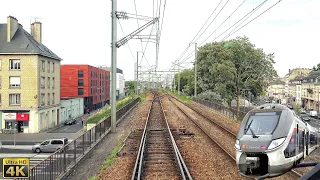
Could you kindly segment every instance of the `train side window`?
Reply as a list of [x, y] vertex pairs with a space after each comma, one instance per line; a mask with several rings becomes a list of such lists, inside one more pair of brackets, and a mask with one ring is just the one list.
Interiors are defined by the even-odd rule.
[[310, 147], [317, 145], [317, 136], [315, 134], [311, 133], [310, 134]]
[[284, 151], [285, 158], [289, 158], [295, 156], [296, 154], [296, 135], [295, 130], [294, 130], [290, 139], [290, 141], [288, 145]]

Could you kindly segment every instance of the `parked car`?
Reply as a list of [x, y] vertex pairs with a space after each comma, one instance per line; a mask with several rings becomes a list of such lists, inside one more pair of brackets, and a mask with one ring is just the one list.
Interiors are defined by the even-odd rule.
[[301, 112], [300, 114], [300, 118], [305, 121], [310, 121], [310, 119], [309, 115], [305, 112]]
[[65, 125], [71, 125], [76, 124], [76, 119], [74, 118], [65, 122]]
[[41, 142], [43, 143], [36, 144], [32, 147], [32, 151], [37, 153], [44, 152], [56, 152], [54, 151], [60, 150], [68, 143], [68, 139], [66, 138], [58, 138], [56, 139], [52, 139]]

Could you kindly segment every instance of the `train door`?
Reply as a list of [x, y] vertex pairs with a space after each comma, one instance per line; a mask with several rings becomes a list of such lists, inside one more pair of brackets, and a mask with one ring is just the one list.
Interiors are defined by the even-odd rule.
[[309, 155], [309, 151], [308, 153], [309, 149], [309, 131], [306, 132], [305, 141], [306, 155], [306, 156]]

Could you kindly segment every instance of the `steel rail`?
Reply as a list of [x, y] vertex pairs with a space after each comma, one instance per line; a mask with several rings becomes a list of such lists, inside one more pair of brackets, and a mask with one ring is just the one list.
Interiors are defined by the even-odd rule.
[[[235, 137], [235, 139], [237, 135], [235, 133], [224, 127], [218, 123], [214, 121], [210, 118], [200, 112], [194, 108], [188, 105], [187, 105], [183, 102], [182, 102], [178, 99], [170, 94], [169, 94], [170, 96], [187, 107], [195, 112], [206, 119], [213, 123], [219, 127]], [[298, 178], [303, 177], [301, 176], [304, 176], [295, 170], [291, 169], [291, 173]], [[208, 135], [197, 123], [196, 125], [208, 136]], [[180, 110], [190, 119], [191, 117], [187, 115], [184, 111]], [[169, 97], [169, 100], [175, 104], [178, 108], [178, 109], [182, 109], [176, 105]], [[230, 154], [231, 153], [227, 152], [230, 157]], [[224, 148], [220, 147], [224, 150], [225, 151]], [[233, 159], [235, 160], [234, 156]], [[212, 139], [211, 136], [210, 139]], [[217, 144], [216, 141], [215, 143]], [[220, 146], [219, 144], [218, 146]]]
[[185, 111], [180, 107], [173, 101], [172, 101], [170, 97], [169, 99], [183, 114], [195, 124], [198, 128], [202, 130], [202, 132], [218, 146], [222, 149], [224, 153], [230, 157], [233, 161], [236, 161], [235, 157], [230, 153], [229, 153], [227, 149], [225, 148], [217, 141], [205, 130], [201, 126], [198, 122], [189, 115], [188, 115], [186, 111]]
[[[133, 180], [137, 179], [140, 180], [141, 178], [143, 166], [145, 155], [146, 141], [148, 132], [147, 131], [148, 124], [150, 117], [151, 110], [154, 103], [155, 98], [156, 100], [156, 93], [154, 93], [153, 98], [151, 104], [149, 108], [147, 119], [145, 123], [144, 130], [139, 148], [139, 149], [136, 160], [131, 179]], [[192, 178], [188, 169], [175, 142], [174, 138], [172, 134], [165, 114], [162, 103], [160, 97], [163, 98], [160, 96], [157, 97], [160, 101], [160, 103], [162, 114], [163, 114], [166, 125], [174, 151], [177, 164], [178, 164], [181, 176], [182, 176], [183, 180], [192, 180]]]
[[183, 175], [183, 179], [186, 179], [186, 175], [188, 179], [192, 180], [192, 178], [188, 169], [182, 157], [177, 145], [176, 144], [175, 140], [172, 134], [169, 126], [168, 121], [166, 117], [162, 103], [161, 99], [160, 101], [161, 109], [164, 116], [168, 131], [170, 135], [171, 141], [173, 145], [176, 155], [176, 157], [179, 162], [178, 164], [179, 164], [181, 174]]
[[[143, 157], [142, 158], [141, 154], [143, 155], [142, 149], [144, 148], [146, 135], [146, 129], [150, 115], [151, 110], [153, 103], [155, 95], [154, 93], [153, 96], [151, 103], [149, 107], [147, 118], [145, 124], [143, 134], [142, 133], [142, 138], [140, 144], [139, 149], [136, 160], [135, 165], [133, 171], [132, 178], [130, 179], [134, 180], [136, 176], [136, 173], [138, 167], [139, 169], [139, 173], [141, 169], [141, 165], [139, 163]], [[139, 164], [139, 168], [138, 166]]]

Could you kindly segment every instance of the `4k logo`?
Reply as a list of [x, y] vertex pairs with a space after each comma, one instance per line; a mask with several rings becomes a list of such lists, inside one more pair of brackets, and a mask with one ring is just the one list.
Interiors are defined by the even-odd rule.
[[3, 178], [29, 178], [29, 159], [27, 158], [4, 158], [3, 161]]

